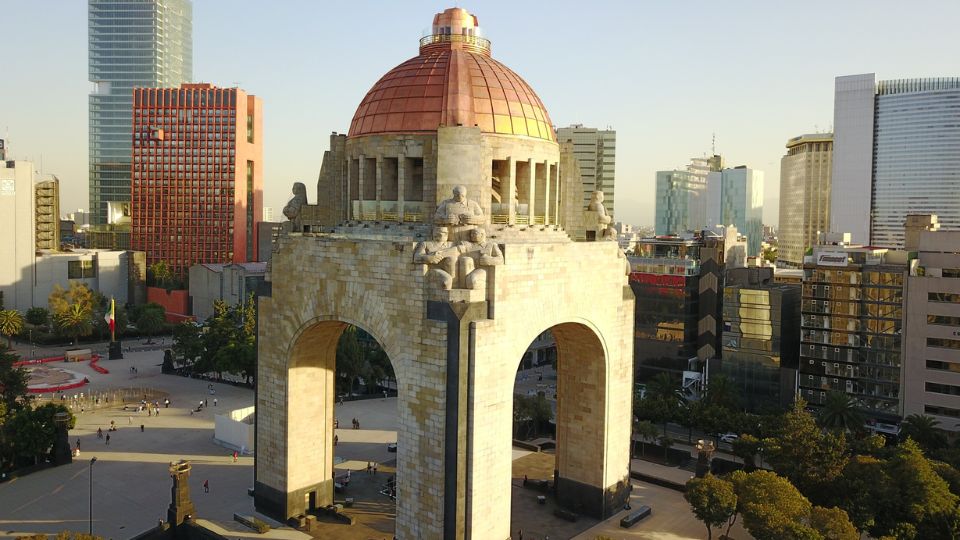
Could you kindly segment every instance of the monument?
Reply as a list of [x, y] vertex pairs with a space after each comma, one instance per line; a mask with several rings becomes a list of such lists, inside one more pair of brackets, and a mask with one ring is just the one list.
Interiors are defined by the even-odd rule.
[[517, 367], [527, 346], [543, 331], [552, 330], [558, 349], [555, 490], [558, 503], [574, 511], [602, 518], [617, 512], [628, 497], [632, 393], [633, 295], [626, 281], [624, 257], [616, 242], [573, 242], [563, 224], [588, 222], [582, 200], [580, 179], [561, 170], [560, 150], [544, 105], [526, 82], [490, 55], [490, 42], [481, 36], [476, 16], [454, 7], [434, 16], [431, 34], [420, 40], [420, 54], [382, 76], [360, 103], [347, 135], [333, 134], [324, 156], [317, 188], [317, 204], [308, 204], [297, 186], [289, 218], [297, 223], [279, 238], [273, 254], [265, 294], [259, 298], [257, 415], [254, 499], [257, 510], [282, 520], [333, 502], [335, 352], [339, 336], [348, 325], [358, 325], [376, 339], [392, 361], [398, 385], [397, 539], [441, 538], [505, 539], [510, 537], [513, 397]]

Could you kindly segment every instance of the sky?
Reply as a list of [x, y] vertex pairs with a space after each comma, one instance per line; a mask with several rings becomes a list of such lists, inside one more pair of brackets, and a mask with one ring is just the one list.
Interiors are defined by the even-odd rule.
[[[728, 166], [746, 165], [766, 173], [764, 223], [776, 225], [779, 212], [779, 170], [786, 140], [797, 135], [832, 129], [834, 76], [875, 72], [878, 80], [960, 75], [960, 45], [957, 40], [960, 1], [811, 1], [796, 3], [761, 1], [569, 1], [533, 2], [489, 0], [459, 5], [475, 14], [492, 45], [493, 56], [522, 76], [540, 96], [556, 126], [576, 124], [617, 130], [615, 220], [640, 225], [654, 224], [655, 171], [684, 167], [691, 157], [709, 154], [713, 142]], [[437, 1], [194, 0], [194, 80], [222, 86], [238, 86], [264, 99], [264, 204], [279, 214], [295, 181], [307, 182], [310, 202], [315, 202], [317, 177], [330, 132], [346, 132], [356, 108], [368, 89], [391, 68], [416, 55], [419, 37], [429, 28], [434, 14], [453, 4]], [[30, 160], [61, 179], [61, 213], [88, 206], [88, 151], [87, 2], [80, 0], [0, 0], [5, 50], [0, 61], [0, 135], [8, 139], [12, 158]]]

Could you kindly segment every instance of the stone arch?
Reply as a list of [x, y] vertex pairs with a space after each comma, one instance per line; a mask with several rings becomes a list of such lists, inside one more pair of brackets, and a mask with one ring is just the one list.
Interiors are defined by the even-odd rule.
[[[605, 427], [609, 420], [610, 409], [606, 385], [609, 374], [608, 350], [602, 332], [588, 320], [577, 318], [566, 318], [553, 323], [532, 335], [524, 348], [515, 355], [517, 362], [513, 364], [515, 370], [523, 353], [536, 337], [548, 329], [553, 334], [557, 349], [557, 372], [556, 459], [554, 471], [555, 493], [560, 504], [577, 512], [599, 517], [608, 515], [617, 502], [604, 493], [607, 460], [602, 458], [605, 454], [606, 436]], [[513, 377], [511, 396], [515, 391], [516, 377]]]

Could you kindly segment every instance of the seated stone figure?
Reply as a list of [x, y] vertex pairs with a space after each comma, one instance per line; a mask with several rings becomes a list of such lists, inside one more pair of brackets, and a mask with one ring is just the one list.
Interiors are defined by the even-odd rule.
[[436, 283], [445, 290], [451, 290], [456, 269], [456, 259], [462, 251], [462, 247], [453, 245], [448, 239], [448, 228], [440, 226], [434, 226], [431, 240], [418, 243], [414, 251], [414, 262], [430, 265], [427, 275], [427, 280]]
[[597, 225], [607, 225], [611, 223], [612, 217], [608, 215], [606, 209], [603, 204], [604, 199], [604, 195], [602, 191], [594, 191], [592, 195], [591, 201], [588, 206], [588, 211], [595, 213], [597, 220]]
[[438, 207], [434, 217], [434, 223], [441, 225], [457, 226], [462, 225], [479, 225], [485, 223], [485, 215], [477, 202], [466, 199], [467, 192], [465, 186], [460, 185], [453, 188], [453, 197], [449, 199], [442, 201]]
[[484, 267], [500, 265], [504, 263], [504, 257], [497, 243], [487, 241], [485, 229], [479, 228], [470, 230], [470, 243], [466, 244], [464, 253], [459, 260], [459, 270], [465, 281], [464, 285], [468, 289], [482, 289], [486, 284], [487, 273]]
[[283, 209], [283, 214], [291, 222], [293, 232], [302, 232], [302, 222], [301, 217], [302, 211], [302, 207], [308, 204], [305, 185], [299, 181], [293, 184], [292, 192], [294, 196]]

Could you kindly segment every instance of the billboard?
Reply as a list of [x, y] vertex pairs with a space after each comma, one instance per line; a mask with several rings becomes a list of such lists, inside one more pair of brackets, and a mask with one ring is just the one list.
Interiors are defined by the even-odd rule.
[[816, 264], [819, 266], [827, 266], [844, 267], [848, 266], [848, 256], [846, 252], [842, 251], [824, 251], [817, 254]]

